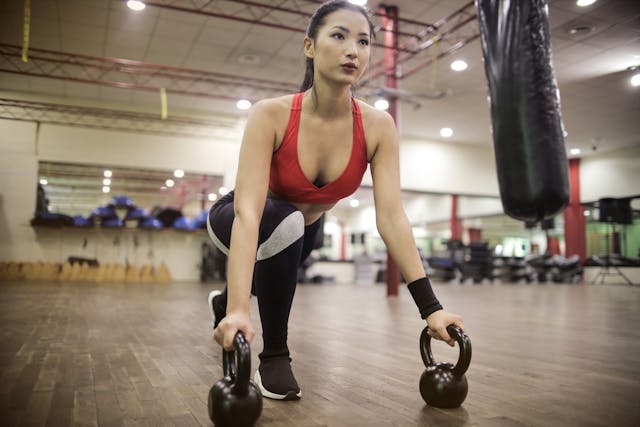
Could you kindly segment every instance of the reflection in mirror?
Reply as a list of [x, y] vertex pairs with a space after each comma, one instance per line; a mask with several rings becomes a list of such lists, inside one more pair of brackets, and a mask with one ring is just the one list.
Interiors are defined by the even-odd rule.
[[109, 205], [134, 205], [151, 213], [168, 208], [180, 211], [186, 217], [196, 217], [209, 208], [217, 198], [223, 181], [221, 176], [211, 175], [180, 170], [161, 170], [53, 162], [39, 162], [38, 195], [35, 211], [72, 216], [90, 217], [97, 208]]

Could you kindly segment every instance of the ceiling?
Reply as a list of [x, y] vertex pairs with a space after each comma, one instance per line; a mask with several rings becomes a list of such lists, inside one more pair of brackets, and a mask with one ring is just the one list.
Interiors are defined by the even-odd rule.
[[[248, 79], [259, 78], [297, 85], [303, 73], [302, 33], [223, 18], [151, 6], [140, 12], [131, 11], [122, 0], [31, 0], [30, 48], [77, 54], [126, 59], [196, 70], [223, 73]], [[581, 148], [584, 155], [640, 144], [640, 87], [631, 87], [629, 67], [640, 65], [640, 1], [600, 0], [588, 7], [577, 7], [574, 0], [551, 0], [548, 4], [554, 67], [561, 94], [562, 112], [568, 148]], [[412, 94], [412, 102], [401, 102], [399, 124], [402, 137], [436, 141], [444, 140], [438, 133], [443, 126], [455, 130], [449, 143], [491, 144], [490, 122], [486, 84], [479, 38], [465, 46], [400, 81], [400, 88]], [[19, 98], [36, 95], [61, 104], [85, 103], [94, 106], [116, 106], [120, 110], [155, 112], [160, 110], [160, 99], [157, 93], [4, 72], [0, 72], [0, 89], [5, 97]], [[459, 0], [388, 0], [385, 4], [398, 6], [399, 17], [434, 24], [470, 2]], [[172, 114], [209, 116], [214, 113], [243, 119], [232, 100], [171, 94], [169, 90], [168, 105]], [[23, 1], [0, 1], [0, 44], [22, 45], [23, 19]], [[250, 13], [258, 20], [259, 9], [248, 7], [245, 1], [217, 0], [159, 0], [154, 2], [189, 8], [204, 7], [232, 16]], [[309, 13], [317, 7], [317, 0], [253, 0], [258, 3], [297, 9]], [[433, 59], [456, 41], [445, 38], [418, 56], [416, 63]], [[306, 18], [270, 12], [274, 17], [292, 27], [305, 28]], [[464, 58], [470, 66], [465, 72], [453, 72], [448, 65], [457, 58]], [[457, 33], [457, 39], [477, 34], [476, 19]], [[415, 35], [425, 28], [401, 22], [400, 29]], [[584, 25], [592, 29], [586, 34], [570, 35], [570, 29]], [[443, 90], [448, 95], [438, 100], [419, 95]], [[384, 49], [374, 48], [373, 64], [381, 58]], [[381, 77], [370, 81], [369, 89], [382, 86]], [[380, 2], [369, 0], [368, 7], [376, 9]], [[412, 48], [411, 38], [404, 38], [403, 45]], [[6, 64], [6, 58], [0, 56], [0, 68]], [[253, 88], [241, 88], [249, 97]], [[373, 93], [366, 87], [361, 90], [365, 95]]]

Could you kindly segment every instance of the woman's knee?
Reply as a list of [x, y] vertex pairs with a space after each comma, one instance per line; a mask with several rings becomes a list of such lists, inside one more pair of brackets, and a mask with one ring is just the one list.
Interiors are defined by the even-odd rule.
[[233, 192], [230, 192], [214, 204], [210, 209], [207, 220], [207, 231], [215, 246], [226, 255], [228, 255], [231, 238], [231, 233], [234, 216], [233, 199]]

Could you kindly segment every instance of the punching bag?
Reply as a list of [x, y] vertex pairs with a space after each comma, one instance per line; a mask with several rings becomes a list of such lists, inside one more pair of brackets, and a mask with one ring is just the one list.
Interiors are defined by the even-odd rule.
[[548, 24], [545, 2], [541, 0], [476, 0], [485, 68], [489, 89], [494, 147], [501, 199], [505, 213], [515, 219], [537, 222], [554, 216], [563, 210], [569, 202], [569, 189], [568, 168], [559, 103], [559, 93], [552, 70]]

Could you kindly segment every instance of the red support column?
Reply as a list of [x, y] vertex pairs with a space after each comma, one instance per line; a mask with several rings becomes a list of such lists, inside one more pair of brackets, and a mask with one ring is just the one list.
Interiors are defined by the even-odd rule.
[[201, 210], [204, 210], [206, 206], [207, 196], [206, 179], [206, 175], [202, 175], [200, 180], [201, 184], [201, 200], [200, 207], [201, 205]]
[[586, 224], [583, 207], [580, 203], [580, 159], [576, 158], [569, 160], [570, 196], [570, 202], [564, 213], [564, 225], [566, 257], [576, 255], [580, 256], [581, 262], [584, 262], [586, 257]]
[[[385, 81], [386, 86], [393, 89], [397, 88], [398, 50], [397, 52], [398, 42], [396, 36], [398, 28], [398, 8], [395, 6], [383, 6], [380, 7], [380, 13], [382, 16], [382, 25], [385, 30], [384, 37], [384, 59]], [[400, 273], [398, 268], [391, 256], [387, 253], [387, 272], [386, 276], [387, 292], [387, 296], [398, 295], [399, 291]], [[399, 129], [398, 120], [397, 98], [392, 97], [388, 99], [389, 105], [388, 111], [394, 120]]]
[[469, 241], [472, 243], [478, 243], [482, 241], [482, 229], [478, 228], [468, 228], [469, 237]]
[[345, 260], [346, 258], [346, 246], [347, 244], [345, 230], [344, 224], [340, 224], [340, 260]]
[[179, 209], [182, 210], [184, 206], [185, 196], [185, 187], [183, 182], [180, 182], [178, 188], [178, 199]]
[[452, 195], [451, 215], [450, 220], [451, 236], [451, 240], [462, 240], [462, 221], [458, 218], [457, 214], [458, 208], [458, 195]]

